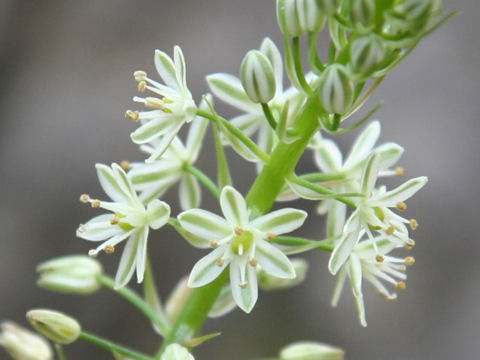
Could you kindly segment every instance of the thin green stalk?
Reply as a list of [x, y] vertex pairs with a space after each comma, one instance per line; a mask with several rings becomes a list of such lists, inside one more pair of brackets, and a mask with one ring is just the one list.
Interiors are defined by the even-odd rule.
[[197, 178], [212, 194], [216, 199], [218, 199], [220, 195], [220, 191], [216, 184], [204, 173], [201, 170], [194, 166], [187, 163], [184, 164], [184, 169], [191, 174]]
[[55, 351], [57, 355], [58, 360], [67, 360], [67, 358], [64, 350], [61, 344], [55, 343], [54, 348], [55, 346]]
[[307, 94], [311, 94], [312, 90], [309, 85], [306, 81], [303, 70], [301, 60], [300, 44], [299, 39], [300, 38], [296, 37], [292, 39], [294, 65], [296, 74], [302, 88]]
[[226, 119], [216, 114], [211, 113], [201, 109], [197, 109], [197, 115], [208, 119], [212, 121], [220, 126], [225, 128], [232, 134], [236, 137], [251, 151], [260, 159], [264, 162], [268, 162], [269, 156], [262, 151], [255, 143], [240, 130], [233, 125]]
[[219, 126], [214, 123], [212, 127], [215, 141], [215, 148], [217, 156], [217, 183], [219, 188], [222, 189], [224, 186], [233, 184], [231, 177], [229, 168], [224, 149], [221, 141], [220, 134], [218, 127]]
[[309, 248], [316, 248], [323, 251], [332, 252], [334, 248], [333, 243], [333, 238], [329, 238], [322, 240], [313, 240], [305, 238], [298, 237], [284, 236], [278, 236], [271, 241], [277, 244], [289, 246], [312, 246]]
[[326, 173], [317, 172], [313, 173], [309, 173], [298, 176], [298, 178], [313, 182], [335, 181], [336, 180], [345, 180], [346, 178], [346, 174], [342, 172]]
[[313, 71], [318, 75], [320, 75], [325, 68], [325, 66], [322, 62], [318, 55], [317, 50], [317, 33], [310, 33], [309, 36], [309, 59], [310, 65]]
[[143, 354], [125, 347], [123, 346], [102, 338], [96, 335], [83, 331], [82, 331], [79, 337], [81, 339], [103, 348], [111, 352], [114, 351], [129, 358], [137, 360], [152, 360], [152, 357]]
[[162, 334], [167, 334], [170, 332], [170, 328], [168, 324], [162, 319], [156, 311], [151, 308], [145, 300], [132, 290], [127, 287], [123, 287], [119, 289], [115, 289], [115, 280], [105, 275], [100, 275], [98, 278], [102, 285], [114, 291], [131, 303], [139, 310], [157, 326], [161, 330]]
[[[159, 295], [156, 287], [155, 282], [151, 261], [148, 255], [147, 256], [144, 279], [143, 285], [144, 291], [144, 297], [147, 304], [157, 313], [159, 317], [165, 324], [169, 324], [163, 309]], [[162, 333], [162, 330], [156, 327], [152, 321], [155, 327], [157, 332], [160, 332], [163, 336], [167, 335]]]
[[266, 118], [273, 130], [275, 130], [277, 126], [277, 123], [267, 103], [261, 103], [262, 109]]

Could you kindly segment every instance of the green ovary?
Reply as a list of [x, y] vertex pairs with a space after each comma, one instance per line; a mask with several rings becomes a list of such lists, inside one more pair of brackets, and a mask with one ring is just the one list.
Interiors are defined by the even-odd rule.
[[233, 238], [232, 247], [233, 252], [238, 255], [242, 255], [249, 250], [253, 242], [254, 238], [252, 233], [248, 231], [242, 231], [244, 232], [239, 235], [238, 235]]

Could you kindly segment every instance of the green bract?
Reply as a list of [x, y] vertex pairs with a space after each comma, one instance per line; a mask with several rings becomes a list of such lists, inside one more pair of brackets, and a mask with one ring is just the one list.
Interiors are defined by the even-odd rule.
[[274, 71], [272, 65], [267, 57], [261, 52], [257, 50], [250, 50], [245, 57], [242, 62], [240, 70], [240, 78], [246, 94], [254, 103], [267, 103], [274, 97], [276, 89]]
[[302, 225], [307, 215], [305, 211], [288, 208], [275, 211], [252, 220], [249, 219], [249, 212], [244, 199], [240, 193], [230, 186], [225, 186], [222, 191], [220, 198], [220, 203], [224, 218], [201, 209], [194, 209], [183, 212], [177, 218], [184, 229], [202, 239], [204, 243], [197, 243], [198, 247], [204, 248], [213, 247], [213, 251], [197, 262], [191, 272], [188, 283], [189, 287], [200, 287], [214, 281], [229, 265], [231, 289], [233, 297], [238, 306], [247, 313], [252, 310], [256, 302], [258, 293], [257, 284], [257, 263], [266, 272], [278, 278], [287, 279], [295, 278], [295, 270], [289, 260], [278, 248], [271, 244], [268, 240], [278, 235], [293, 231]]
[[69, 344], [77, 340], [81, 333], [81, 327], [77, 320], [60, 312], [46, 309], [36, 309], [34, 310], [30, 310], [26, 315], [27, 319], [35, 330], [39, 333], [56, 343], [63, 344]]

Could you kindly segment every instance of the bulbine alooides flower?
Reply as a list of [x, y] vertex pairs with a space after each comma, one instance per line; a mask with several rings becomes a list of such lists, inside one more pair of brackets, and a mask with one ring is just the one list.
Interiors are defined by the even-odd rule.
[[111, 167], [101, 164], [96, 165], [97, 173], [101, 187], [114, 202], [99, 201], [85, 194], [80, 197], [81, 202], [90, 203], [93, 208], [102, 208], [112, 213], [96, 216], [84, 224], [80, 225], [76, 233], [78, 237], [91, 241], [104, 241], [97, 248], [89, 251], [89, 255], [95, 256], [102, 250], [108, 253], [112, 253], [116, 245], [127, 239], [116, 275], [115, 282], [116, 288], [121, 288], [130, 280], [135, 268], [138, 282], [143, 281], [146, 258], [147, 241], [150, 228], [158, 229], [166, 224], [170, 215], [170, 208], [168, 204], [157, 199], [152, 200], [145, 205], [139, 200], [131, 182], [124, 171], [119, 165], [114, 163]]
[[156, 50], [154, 60], [156, 69], [165, 84], [161, 84], [149, 78], [143, 70], [134, 72], [135, 79], [138, 83], [138, 90], [142, 92], [148, 90], [161, 97], [133, 97], [134, 101], [144, 104], [150, 111], [137, 111], [127, 110], [125, 116], [135, 121], [140, 121], [141, 126], [130, 135], [134, 143], [140, 144], [151, 143], [155, 140], [159, 140], [149, 160], [155, 159], [165, 151], [184, 123], [192, 121], [195, 117], [197, 108], [186, 83], [186, 67], [184, 57], [180, 47], [176, 46], [174, 50], [174, 60], [161, 50]]
[[194, 209], [183, 212], [177, 218], [184, 229], [199, 238], [197, 246], [203, 248], [211, 247], [215, 249], [197, 262], [191, 272], [188, 283], [189, 287], [201, 287], [216, 279], [229, 265], [231, 289], [233, 297], [238, 306], [247, 313], [252, 310], [258, 297], [257, 276], [257, 263], [266, 272], [279, 278], [290, 279], [296, 276], [294, 268], [290, 261], [284, 253], [268, 241], [276, 236], [293, 231], [302, 225], [307, 215], [305, 211], [289, 208], [278, 210], [251, 220], [249, 218], [250, 212], [242, 195], [232, 187], [226, 185], [221, 192], [220, 203], [224, 218], [202, 209]]

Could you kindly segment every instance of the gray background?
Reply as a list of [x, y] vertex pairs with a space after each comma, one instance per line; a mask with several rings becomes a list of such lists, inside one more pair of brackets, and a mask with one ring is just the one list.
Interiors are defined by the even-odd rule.
[[[207, 89], [203, 76], [219, 70], [236, 74], [242, 57], [249, 49], [258, 47], [264, 35], [282, 43], [276, 25], [274, 1], [196, 1], [192, 0], [170, 1], [0, 1], [0, 200], [0, 319], [14, 319], [25, 325], [24, 311], [36, 307], [52, 307], [80, 318], [84, 328], [148, 352], [154, 351], [160, 338], [151, 334], [149, 323], [123, 300], [104, 290], [93, 296], [78, 298], [50, 293], [35, 287], [34, 266], [45, 259], [69, 253], [86, 253], [90, 245], [74, 236], [75, 227], [95, 214], [76, 200], [83, 191], [103, 198], [93, 168], [94, 163], [143, 158], [128, 138], [135, 126], [123, 118], [124, 110], [135, 107], [130, 98], [136, 93], [132, 72], [141, 68], [153, 74], [153, 50], [157, 47], [171, 54], [174, 44], [182, 45], [187, 61], [189, 86], [197, 101]], [[237, 310], [227, 317], [209, 322], [205, 331], [223, 331], [223, 336], [197, 349], [198, 359], [247, 359], [275, 355], [282, 345], [300, 339], [320, 340], [346, 348], [348, 359], [479, 359], [480, 330], [478, 253], [480, 249], [478, 231], [479, 123], [479, 2], [474, 0], [445, 1], [446, 7], [464, 12], [431, 36], [382, 84], [369, 106], [382, 99], [386, 103], [377, 116], [383, 120], [382, 141], [397, 141], [407, 149], [400, 163], [406, 170], [406, 177], [429, 175], [430, 184], [408, 203], [408, 216], [417, 218], [421, 225], [414, 235], [418, 244], [413, 253], [418, 263], [409, 270], [408, 288], [394, 305], [382, 299], [367, 285], [365, 298], [369, 327], [365, 329], [358, 324], [350, 291], [346, 288], [338, 309], [329, 308], [333, 279], [326, 270], [327, 254], [309, 254], [312, 266], [306, 282], [294, 290], [262, 294], [254, 311], [248, 316]], [[205, 252], [192, 249], [168, 229], [149, 239], [160, 290], [163, 297]], [[246, 191], [254, 176], [253, 167], [230, 153], [237, 187]], [[79, 343], [67, 348], [70, 359], [109, 359], [110, 354]], [[101, 257], [108, 272], [114, 273], [119, 255]], [[312, 237], [322, 236], [323, 228], [311, 220], [306, 227]], [[200, 165], [213, 175], [215, 167], [204, 154]], [[174, 189], [164, 198], [171, 203], [177, 198]], [[228, 117], [235, 113], [219, 104], [220, 111]], [[349, 147], [351, 136], [341, 140], [345, 150]], [[306, 157], [301, 169], [309, 169], [310, 156]], [[217, 209], [206, 194], [207, 208]], [[8, 356], [0, 349], [0, 358]], [[396, 178], [390, 185], [401, 183]]]

